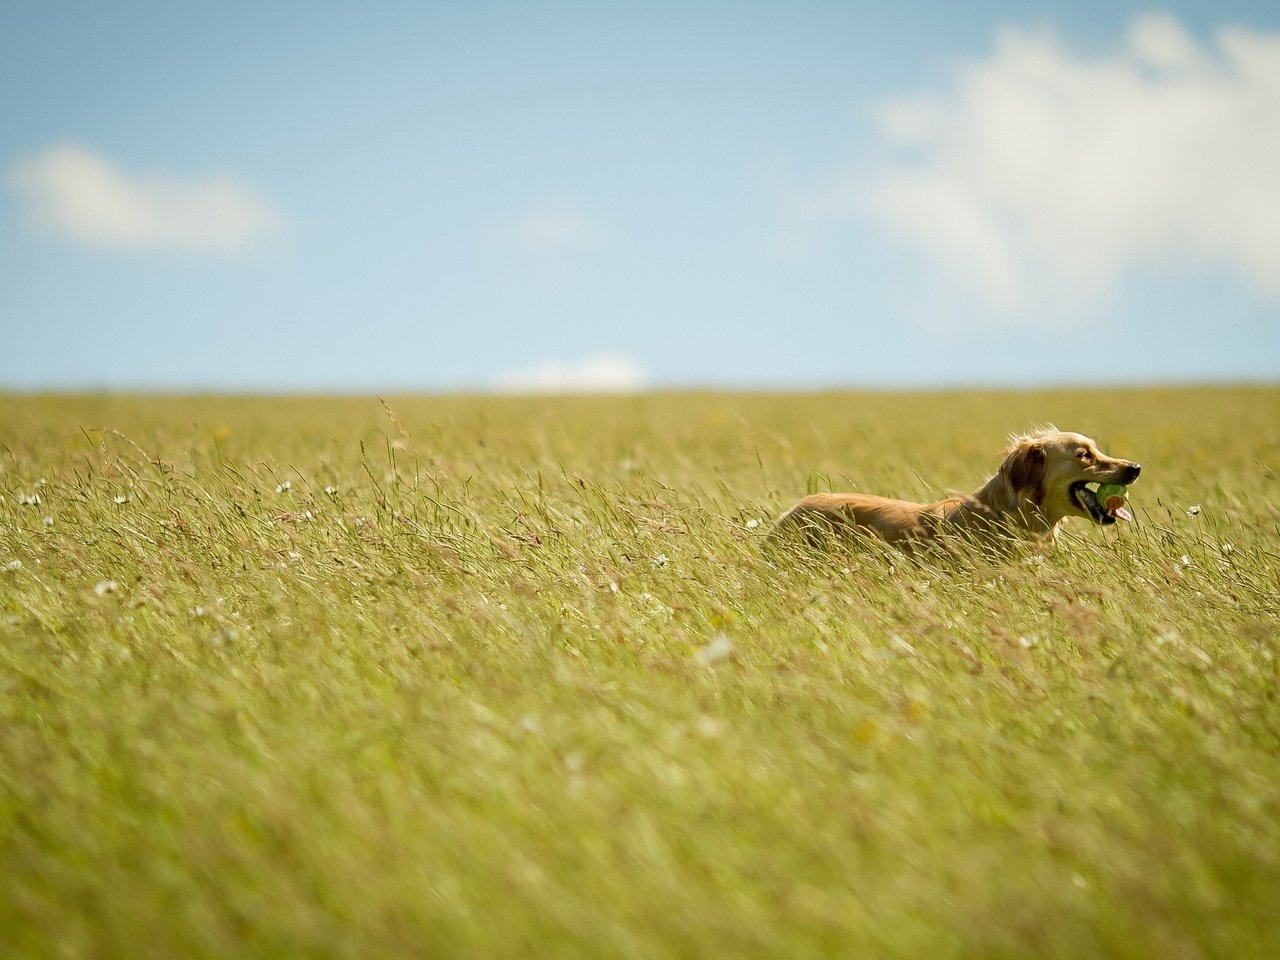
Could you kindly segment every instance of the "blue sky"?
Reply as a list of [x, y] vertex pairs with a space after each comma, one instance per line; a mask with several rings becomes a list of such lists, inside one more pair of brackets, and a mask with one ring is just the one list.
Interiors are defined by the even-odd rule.
[[1280, 379], [1280, 7], [1272, 3], [803, 3], [34, 3], [0, 9], [0, 389], [56, 388], [389, 391], [634, 389], [640, 387], [906, 387]]

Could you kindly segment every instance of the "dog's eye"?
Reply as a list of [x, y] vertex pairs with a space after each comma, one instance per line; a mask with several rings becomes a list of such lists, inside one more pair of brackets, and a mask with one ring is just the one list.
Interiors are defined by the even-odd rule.
[[1092, 452], [1085, 448], [1081, 448], [1077, 453], [1077, 459], [1084, 461], [1089, 461], [1093, 459], [1093, 456]]

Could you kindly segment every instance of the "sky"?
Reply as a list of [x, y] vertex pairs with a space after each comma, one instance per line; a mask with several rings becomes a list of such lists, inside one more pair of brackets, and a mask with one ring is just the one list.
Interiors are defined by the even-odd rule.
[[1153, 6], [1115, 2], [525, 2], [94, 2], [0, 3], [0, 389], [389, 392], [644, 390], [649, 388], [810, 389], [1280, 381], [1280, 4], [1226, 0]]

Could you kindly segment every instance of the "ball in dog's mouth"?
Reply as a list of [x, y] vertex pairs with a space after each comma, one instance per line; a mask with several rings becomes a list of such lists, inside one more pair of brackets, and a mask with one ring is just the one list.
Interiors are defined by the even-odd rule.
[[[1124, 505], [1123, 494], [1117, 494], [1114, 489], [1117, 485], [1100, 485], [1098, 489], [1090, 488], [1088, 481], [1078, 481], [1069, 487], [1069, 491], [1074, 501], [1093, 522], [1100, 525], [1110, 525], [1115, 523], [1117, 519], [1132, 520], [1132, 516]], [[1099, 496], [1099, 489], [1104, 491], [1106, 504]]]

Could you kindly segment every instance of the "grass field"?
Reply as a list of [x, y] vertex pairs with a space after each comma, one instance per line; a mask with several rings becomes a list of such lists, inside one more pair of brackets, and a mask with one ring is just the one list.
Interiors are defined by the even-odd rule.
[[[918, 395], [650, 395], [604, 398], [266, 399], [0, 396], [0, 957], [363, 957], [1277, 957], [1280, 941], [1280, 390], [1257, 388]], [[830, 487], [925, 499], [975, 487], [994, 470], [1005, 435], [1045, 420], [1098, 437], [1105, 451], [1144, 463], [1132, 500], [1138, 522], [1119, 530], [1072, 524], [1054, 553], [928, 567], [866, 549], [832, 559], [762, 552], [759, 542], [776, 513], [806, 491]]]

